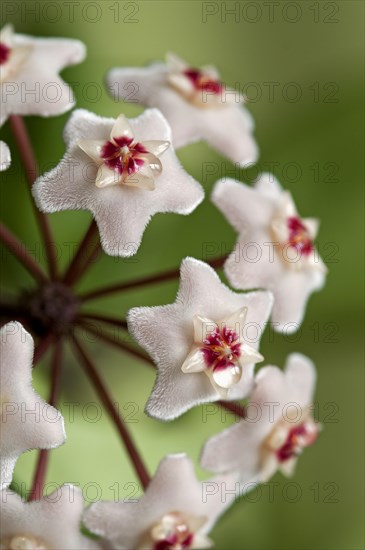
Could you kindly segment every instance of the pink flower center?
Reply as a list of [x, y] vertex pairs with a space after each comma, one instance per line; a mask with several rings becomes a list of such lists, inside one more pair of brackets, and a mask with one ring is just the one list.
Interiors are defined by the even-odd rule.
[[313, 423], [304, 423], [301, 424], [292, 428], [289, 432], [286, 441], [280, 448], [276, 450], [276, 455], [279, 462], [284, 462], [289, 459], [299, 455], [303, 449], [311, 445], [316, 441], [319, 432]]
[[215, 371], [226, 369], [236, 365], [241, 354], [241, 345], [239, 341], [239, 337], [235, 331], [224, 326], [220, 330], [219, 326], [203, 340], [203, 345], [201, 348], [207, 367]]
[[294, 216], [287, 218], [287, 224], [289, 231], [289, 245], [297, 249], [301, 254], [308, 255], [313, 251], [313, 243], [310, 237], [309, 232], [307, 228], [303, 223], [300, 218]]
[[184, 71], [183, 73], [193, 84], [197, 91], [203, 91], [212, 93], [216, 95], [220, 94], [222, 90], [222, 83], [208, 76], [203, 74], [200, 70], [191, 68]]
[[100, 153], [101, 158], [103, 158], [106, 165], [111, 169], [116, 170], [122, 175], [128, 176], [138, 172], [145, 162], [143, 155], [150, 153], [145, 149], [141, 143], [132, 141], [134, 140], [123, 136], [119, 138], [113, 138], [113, 141], [106, 141]]
[[190, 548], [192, 545], [194, 537], [194, 533], [190, 529], [184, 516], [178, 512], [173, 512], [163, 517], [160, 523], [156, 525], [152, 532], [152, 539], [154, 543], [153, 550], [181, 550]]
[[5, 43], [1, 43], [0, 41], [0, 65], [1, 65], [7, 62], [9, 58], [11, 51], [11, 50]]

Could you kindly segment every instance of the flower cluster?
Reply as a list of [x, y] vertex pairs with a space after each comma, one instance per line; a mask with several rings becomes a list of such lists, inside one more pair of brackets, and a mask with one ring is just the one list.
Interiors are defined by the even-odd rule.
[[[178, 271], [146, 279], [145, 284], [180, 276], [180, 284], [175, 303], [152, 307], [132, 307], [124, 320], [98, 316], [103, 323], [115, 324], [133, 335], [141, 350], [120, 343], [122, 349], [147, 361], [156, 369], [156, 379], [145, 412], [158, 420], [171, 421], [197, 405], [214, 402], [238, 413], [239, 422], [205, 442], [199, 464], [214, 475], [205, 482], [197, 481], [192, 461], [183, 453], [164, 457], [151, 480], [123, 421], [76, 331], [93, 317], [82, 312], [83, 303], [95, 297], [143, 284], [139, 281], [99, 289], [80, 299], [73, 286], [89, 266], [81, 262], [81, 251], [99, 230], [101, 248], [109, 255], [127, 257], [137, 253], [146, 226], [154, 214], [168, 212], [186, 215], [196, 209], [205, 196], [202, 186], [185, 171], [174, 150], [202, 138], [240, 166], [257, 160], [258, 149], [253, 136], [253, 122], [239, 93], [223, 84], [215, 67], [195, 68], [170, 53], [164, 63], [155, 63], [146, 68], [111, 70], [107, 79], [109, 89], [121, 100], [124, 84], [132, 80], [138, 84], [138, 100], [150, 108], [131, 121], [119, 112], [115, 118], [106, 118], [79, 108], [72, 113], [63, 131], [67, 151], [57, 167], [36, 179], [32, 188], [48, 248], [49, 277], [29, 255], [17, 251], [17, 257], [37, 281], [38, 287], [7, 309], [4, 316], [21, 320], [6, 323], [0, 331], [1, 362], [0, 371], [1, 436], [0, 441], [2, 531], [0, 548], [28, 550], [106, 548], [114, 549], [177, 550], [212, 547], [213, 543], [208, 536], [218, 518], [250, 484], [266, 482], [279, 470], [286, 476], [292, 475], [299, 455], [316, 441], [321, 426], [313, 418], [312, 408], [316, 377], [314, 364], [302, 354], [290, 354], [285, 369], [267, 365], [255, 371], [256, 364], [269, 360], [260, 353], [260, 341], [269, 321], [275, 330], [291, 332], [300, 327], [310, 293], [323, 287], [327, 271], [314, 245], [319, 222], [299, 216], [290, 193], [284, 190], [271, 174], [261, 174], [253, 188], [231, 179], [216, 182], [211, 200], [239, 233], [237, 247], [228, 257], [207, 263], [187, 256]], [[61, 345], [67, 339], [120, 433], [146, 494], [134, 502], [96, 502], [85, 510], [82, 495], [74, 485], [64, 484], [57, 495], [42, 496], [47, 451], [65, 443], [64, 421], [56, 406], [61, 364]], [[15, 34], [9, 24], [0, 33], [1, 92], [5, 100], [1, 124], [9, 117], [19, 138], [20, 114], [57, 115], [71, 108], [74, 102], [70, 89], [57, 75], [64, 66], [83, 61], [85, 47], [75, 40], [39, 39]], [[46, 212], [88, 209], [95, 219], [66, 271], [60, 276], [50, 245]], [[11, 487], [17, 457], [29, 449], [42, 449], [29, 502], [25, 502]], [[37, 364], [53, 338], [54, 351], [51, 395], [47, 403], [32, 387], [32, 361]], [[19, 93], [23, 83], [57, 84], [60, 94], [58, 101], [23, 102]], [[15, 254], [17, 240], [6, 228], [1, 228], [1, 239]], [[10, 165], [10, 152], [1, 141], [1, 171]], [[222, 283], [214, 268], [223, 266], [229, 283], [237, 292]], [[252, 244], [259, 251], [254, 260], [242, 253]], [[39, 341], [35, 351], [31, 330]], [[245, 408], [232, 402], [246, 399]], [[215, 491], [206, 491], [206, 484], [214, 485]], [[17, 92], [7, 95], [10, 84]], [[101, 339], [111, 339], [101, 331]]]

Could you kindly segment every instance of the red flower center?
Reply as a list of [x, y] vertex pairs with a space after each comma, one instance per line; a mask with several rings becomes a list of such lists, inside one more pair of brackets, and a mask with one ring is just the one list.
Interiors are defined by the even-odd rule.
[[4, 43], [0, 42], [0, 65], [1, 65], [7, 62], [9, 58], [11, 51], [11, 49]]
[[317, 438], [318, 433], [314, 426], [315, 425], [303, 423], [291, 429], [284, 444], [275, 452], [279, 462], [283, 462], [291, 458], [299, 455], [304, 448], [313, 444]]
[[299, 217], [293, 216], [288, 218], [287, 224], [289, 231], [289, 245], [295, 248], [300, 253], [305, 255], [309, 255], [313, 250], [313, 243], [310, 237], [309, 232], [307, 228], [303, 223]]
[[119, 138], [113, 138], [113, 141], [106, 141], [102, 149], [100, 156], [103, 158], [106, 165], [113, 170], [117, 170], [121, 174], [127, 176], [138, 172], [145, 162], [143, 155], [150, 153], [145, 149], [141, 143], [137, 142], [134, 143], [132, 138], [121, 137]]
[[203, 91], [212, 93], [216, 95], [220, 94], [222, 90], [222, 84], [218, 81], [208, 76], [203, 74], [200, 70], [194, 68], [185, 70], [183, 74], [188, 77], [194, 86], [198, 91]]
[[190, 548], [193, 542], [194, 535], [190, 532], [179, 532], [170, 535], [166, 537], [166, 539], [156, 542], [154, 546], [154, 550], [181, 550]]
[[239, 341], [239, 337], [235, 331], [224, 326], [220, 330], [219, 326], [203, 340], [203, 345], [201, 349], [207, 366], [214, 371], [225, 369], [237, 365], [241, 352], [241, 345]]

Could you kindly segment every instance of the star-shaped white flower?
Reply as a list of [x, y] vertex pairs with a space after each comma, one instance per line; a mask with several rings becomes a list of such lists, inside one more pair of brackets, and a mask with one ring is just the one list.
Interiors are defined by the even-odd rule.
[[229, 158], [233, 162], [243, 166], [257, 161], [258, 149], [252, 134], [253, 128], [253, 118], [242, 104], [243, 98], [238, 91], [227, 88], [219, 79], [219, 75], [216, 69], [210, 66], [197, 69], [191, 67], [175, 55], [166, 55], [166, 63], [155, 63], [145, 68], [116, 68], [110, 71], [107, 81], [111, 94], [117, 99], [139, 103], [160, 109], [171, 125], [174, 147], [179, 148], [196, 141], [205, 140], [214, 148]]
[[91, 505], [84, 513], [84, 523], [90, 531], [105, 538], [111, 545], [112, 550], [164, 550], [168, 548], [185, 549], [211, 548], [212, 542], [207, 536], [220, 515], [225, 511], [235, 498], [234, 490], [239, 490], [238, 477], [234, 474], [214, 478], [201, 484], [196, 478], [192, 462], [185, 454], [167, 456], [160, 464], [144, 495], [139, 501], [125, 502], [99, 502]]
[[24, 502], [20, 496], [13, 492], [6, 490], [2, 492], [0, 501], [1, 523], [0, 548], [10, 550], [49, 550], [53, 549], [72, 550], [89, 550], [101, 548], [98, 543], [82, 535], [80, 531], [82, 513], [84, 504], [82, 494], [80, 489], [71, 485], [65, 484], [48, 496], [36, 501]]
[[98, 225], [102, 245], [107, 254], [127, 257], [135, 254], [140, 244], [144, 230], [152, 215], [161, 212], [173, 212], [186, 215], [192, 212], [203, 200], [204, 194], [201, 185], [185, 172], [178, 160], [171, 145], [171, 129], [162, 114], [157, 109], [149, 109], [135, 119], [128, 121], [122, 116], [117, 119], [102, 118], [85, 110], [77, 110], [73, 112], [65, 128], [64, 136], [67, 146], [67, 152], [58, 166], [38, 179], [33, 187], [35, 199], [40, 209], [46, 212], [53, 212], [70, 209], [86, 209], [92, 212]]
[[284, 372], [273, 366], [264, 367], [257, 373], [255, 387], [247, 407], [247, 418], [208, 440], [202, 452], [201, 463], [203, 467], [214, 472], [221, 472], [233, 470], [240, 470], [243, 483], [256, 482], [266, 482], [278, 469], [287, 476], [292, 475], [299, 455], [307, 447], [313, 444], [317, 437], [320, 427], [314, 420], [311, 413], [316, 376], [315, 367], [308, 358], [300, 354], [291, 354], [288, 358], [286, 367]]
[[64, 113], [73, 107], [74, 101], [71, 89], [57, 74], [67, 66], [79, 63], [85, 58], [85, 46], [77, 40], [54, 38], [37, 38], [20, 34], [14, 34], [12, 25], [7, 24], [0, 32], [0, 79], [1, 109], [0, 124], [1, 126], [10, 115], [31, 115], [52, 116]]
[[1, 141], [0, 142], [0, 171], [4, 171], [4, 170], [8, 169], [11, 163], [11, 156], [9, 148], [5, 142]]
[[0, 414], [1, 429], [0, 436], [0, 458], [1, 472], [0, 487], [3, 488], [11, 484], [13, 471], [19, 455], [30, 449], [50, 449], [61, 445], [65, 440], [64, 422], [61, 414], [55, 409], [44, 401], [34, 390], [32, 386], [32, 362], [34, 346], [32, 337], [26, 332], [20, 323], [12, 322], [4, 326], [0, 331], [0, 403], [1, 407]]
[[264, 358], [256, 351], [271, 310], [273, 298], [270, 292], [262, 291], [240, 294], [233, 292], [221, 282], [213, 269], [203, 262], [187, 257], [182, 263], [180, 287], [175, 303], [164, 306], [132, 308], [128, 315], [128, 324], [130, 331], [139, 343], [152, 357], [158, 368], [157, 379], [146, 408], [148, 414], [159, 419], [168, 420], [175, 418], [196, 405], [225, 398], [230, 399], [244, 398], [251, 390], [253, 379], [254, 364]]
[[317, 220], [311, 218], [301, 219], [297, 212], [291, 195], [283, 190], [272, 174], [263, 174], [253, 188], [232, 179], [222, 179], [217, 182], [212, 194], [212, 201], [223, 213], [239, 234], [236, 246], [225, 264], [225, 273], [230, 283], [237, 289], [264, 288], [271, 290], [275, 299], [271, 318], [274, 329], [288, 333], [296, 331], [303, 319], [306, 303], [311, 293], [322, 288], [324, 284], [327, 270], [312, 242], [317, 234], [319, 224]]

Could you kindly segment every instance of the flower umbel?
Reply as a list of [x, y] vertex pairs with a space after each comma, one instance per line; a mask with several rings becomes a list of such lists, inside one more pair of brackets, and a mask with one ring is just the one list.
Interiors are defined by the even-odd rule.
[[158, 157], [169, 147], [170, 142], [154, 140], [141, 142], [136, 141], [131, 127], [125, 116], [121, 114], [117, 119], [112, 129], [109, 140], [104, 142], [95, 140], [80, 140], [77, 145], [99, 165], [95, 183], [97, 187], [105, 187], [111, 185], [123, 184], [128, 186], [151, 190], [155, 189], [154, 179], [162, 173], [162, 164]]

